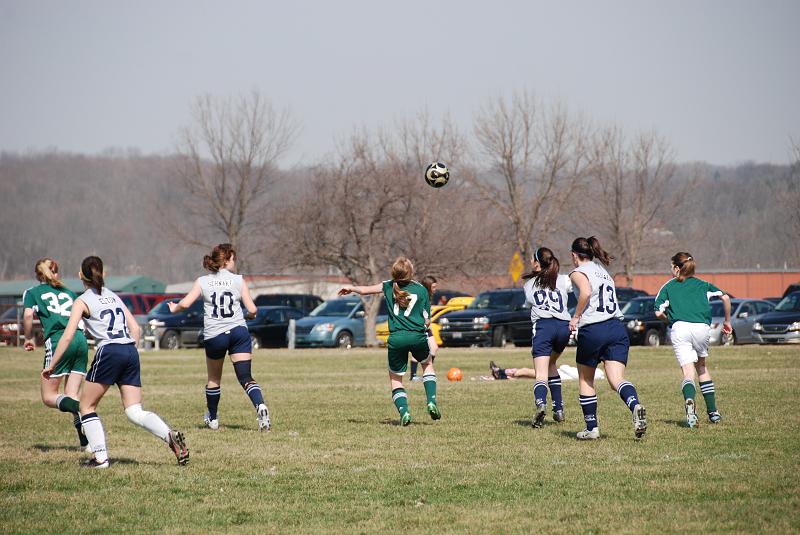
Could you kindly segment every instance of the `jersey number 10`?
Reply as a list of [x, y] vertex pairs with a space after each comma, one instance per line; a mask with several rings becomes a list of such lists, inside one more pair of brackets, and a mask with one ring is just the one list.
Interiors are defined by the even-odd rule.
[[234, 302], [234, 295], [230, 292], [225, 292], [220, 294], [218, 299], [217, 293], [215, 292], [210, 295], [213, 309], [211, 317], [216, 319], [220, 317], [225, 318], [231, 318], [234, 314], [233, 306]]

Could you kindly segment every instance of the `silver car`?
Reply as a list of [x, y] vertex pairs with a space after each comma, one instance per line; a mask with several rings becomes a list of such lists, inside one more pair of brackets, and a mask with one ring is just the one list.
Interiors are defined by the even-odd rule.
[[759, 343], [760, 339], [753, 331], [753, 325], [760, 319], [762, 315], [773, 310], [775, 305], [769, 301], [733, 298], [731, 302], [731, 322], [733, 330], [730, 335], [722, 334], [722, 325], [724, 321], [724, 312], [722, 300], [711, 301], [711, 312], [712, 318], [710, 338], [710, 345], [725, 345], [749, 343]]

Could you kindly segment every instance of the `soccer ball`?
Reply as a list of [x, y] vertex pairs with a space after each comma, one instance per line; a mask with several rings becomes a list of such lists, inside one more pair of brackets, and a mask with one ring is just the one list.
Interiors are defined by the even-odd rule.
[[453, 381], [461, 381], [463, 376], [462, 371], [458, 368], [452, 368], [448, 371], [447, 376], [448, 380], [452, 382]]
[[440, 162], [434, 162], [427, 166], [425, 173], [425, 179], [428, 184], [429, 185], [435, 188], [440, 188], [447, 184], [449, 177], [449, 171], [446, 165]]

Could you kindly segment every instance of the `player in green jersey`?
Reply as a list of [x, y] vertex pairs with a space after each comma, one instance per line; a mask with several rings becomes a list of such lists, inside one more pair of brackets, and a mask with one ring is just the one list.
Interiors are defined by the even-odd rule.
[[427, 410], [433, 420], [441, 419], [441, 415], [436, 398], [436, 378], [426, 333], [430, 320], [430, 306], [428, 290], [421, 284], [413, 280], [414, 269], [411, 261], [404, 257], [399, 257], [393, 264], [391, 269], [392, 279], [369, 286], [346, 286], [339, 291], [340, 296], [352, 293], [363, 295], [383, 294], [387, 302], [389, 330], [388, 349], [388, 368], [393, 401], [399, 413], [401, 426], [407, 426], [412, 422], [406, 392], [403, 386], [403, 378], [407, 370], [409, 353], [423, 368], [423, 382], [427, 399]]
[[711, 316], [709, 300], [712, 296], [722, 298], [725, 318], [722, 329], [724, 333], [731, 333], [730, 314], [731, 308], [729, 296], [712, 284], [694, 277], [696, 264], [690, 253], [680, 251], [671, 258], [672, 263], [671, 270], [674, 277], [659, 290], [655, 302], [656, 315], [670, 323], [670, 337], [676, 357], [683, 372], [682, 392], [688, 427], [695, 428], [698, 424], [695, 407], [695, 372], [699, 379], [700, 388], [706, 403], [710, 423], [719, 423], [721, 417], [716, 405], [714, 384], [706, 366], [706, 360], [708, 353]]
[[[70, 316], [73, 302], [77, 295], [67, 289], [59, 279], [58, 265], [52, 258], [43, 258], [36, 263], [35, 270], [36, 277], [40, 284], [25, 291], [23, 298], [24, 313], [23, 320], [25, 339], [24, 347], [26, 351], [34, 351], [35, 343], [32, 334], [34, 313], [40, 319], [44, 332], [45, 355], [43, 368], [48, 368], [55, 349], [65, 329]], [[83, 332], [79, 330], [76, 334], [64, 356], [49, 379], [41, 378], [41, 398], [45, 405], [73, 415], [73, 423], [78, 433], [81, 447], [86, 449], [88, 442], [82, 431], [79, 410], [79, 392], [87, 370], [88, 354], [88, 345]], [[60, 386], [64, 377], [64, 394], [59, 394]]]

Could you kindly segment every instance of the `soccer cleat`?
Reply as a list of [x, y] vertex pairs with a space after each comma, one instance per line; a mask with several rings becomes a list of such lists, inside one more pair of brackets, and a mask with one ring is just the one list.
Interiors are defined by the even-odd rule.
[[218, 419], [212, 419], [210, 418], [210, 414], [209, 412], [205, 412], [204, 417], [204, 422], [205, 424], [209, 429], [216, 430], [219, 428], [219, 424]]
[[411, 422], [411, 416], [410, 412], [407, 412], [402, 415], [401, 414], [400, 422], [401, 426], [408, 426]]
[[640, 404], [635, 404], [633, 411], [633, 422], [635, 438], [639, 439], [645, 434], [647, 427], [646, 416], [646, 412], [644, 407]]
[[595, 440], [600, 438], [599, 426], [591, 430], [585, 429], [581, 431], [576, 434], [576, 440]]
[[178, 465], [182, 466], [187, 464], [189, 460], [189, 452], [185, 444], [183, 433], [171, 429], [168, 434], [168, 445], [175, 455], [177, 459]]
[[260, 404], [257, 410], [257, 414], [258, 426], [260, 431], [270, 431], [271, 427], [269, 412], [265, 404]]
[[439, 420], [441, 417], [441, 413], [436, 403], [431, 402], [427, 404], [427, 410], [432, 420]]
[[543, 428], [546, 412], [546, 405], [542, 404], [541, 405], [537, 405], [535, 414], [532, 421], [532, 428]]
[[418, 382], [422, 380], [420, 376], [414, 375], [416, 376], [411, 377], [411, 381], [414, 382]]
[[553, 420], [560, 423], [564, 421], [565, 419], [565, 414], [563, 409], [553, 410]]
[[490, 361], [489, 366], [492, 375], [495, 380], [499, 380], [502, 379], [501, 374], [501, 370], [496, 364], [494, 361]]
[[694, 400], [690, 399], [685, 399], [685, 410], [686, 414], [687, 424], [689, 428], [696, 428], [699, 423], [696, 413]]
[[109, 467], [109, 459], [106, 459], [103, 463], [98, 462], [96, 458], [93, 457], [81, 465], [82, 468], [105, 469]]
[[714, 424], [719, 423], [722, 419], [720, 414], [719, 411], [708, 412], [709, 421]]

